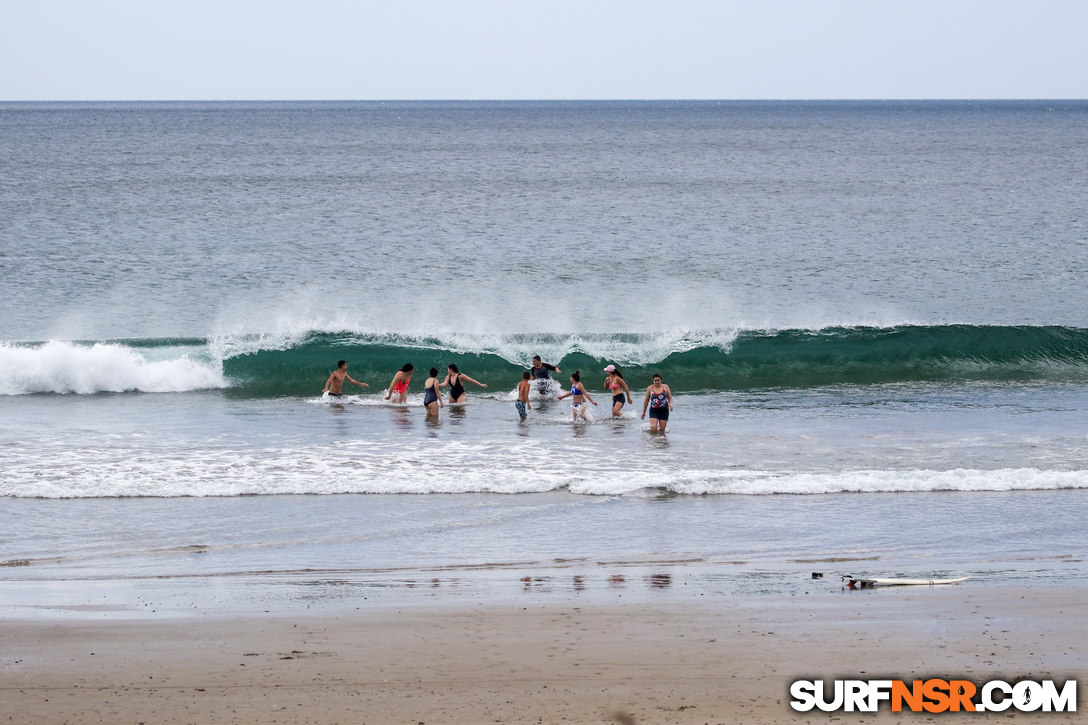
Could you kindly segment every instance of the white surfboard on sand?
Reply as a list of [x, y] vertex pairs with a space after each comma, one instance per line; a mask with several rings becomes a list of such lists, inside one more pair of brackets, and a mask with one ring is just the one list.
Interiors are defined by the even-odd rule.
[[848, 576], [843, 576], [850, 589], [863, 588], [869, 588], [879, 586], [914, 586], [954, 584], [962, 582], [971, 577], [967, 577], [940, 579], [887, 578], [864, 578]]

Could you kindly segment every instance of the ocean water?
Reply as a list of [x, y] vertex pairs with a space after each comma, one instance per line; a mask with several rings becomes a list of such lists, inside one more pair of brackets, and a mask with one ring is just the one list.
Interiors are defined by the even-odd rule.
[[[1088, 510], [1088, 243], [1088, 102], [180, 103], [0, 104], [0, 604], [7, 612], [122, 613], [249, 607], [256, 609], [442, 596], [621, 597], [782, 595], [837, 585], [832, 573], [971, 576], [970, 585], [1088, 583], [1082, 523]], [[576, 369], [599, 405], [579, 424], [552, 387], [522, 423], [513, 407], [514, 387], [535, 353], [559, 366], [562, 390]], [[468, 386], [468, 402], [428, 420], [420, 403], [427, 369], [453, 363], [488, 387]], [[652, 434], [639, 414], [653, 372], [672, 386], [676, 406], [666, 434]], [[610, 362], [622, 368], [635, 402], [613, 420], [601, 370]], [[338, 358], [368, 385], [331, 404], [319, 394]], [[406, 361], [416, 365], [407, 405], [388, 404], [380, 392]]]

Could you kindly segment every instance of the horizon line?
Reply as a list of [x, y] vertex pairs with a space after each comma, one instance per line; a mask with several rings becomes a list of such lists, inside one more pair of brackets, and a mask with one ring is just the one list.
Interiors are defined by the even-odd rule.
[[712, 98], [708, 97], [674, 98], [655, 97], [649, 98], [410, 98], [153, 98], [143, 99], [139, 98], [27, 99], [0, 99], [0, 103], [45, 103], [49, 104], [76, 103], [86, 104], [95, 103], [780, 103], [799, 102], [806, 103], [829, 102], [1069, 102], [1088, 102], [1088, 97], [950, 97], [936, 96], [932, 97], [846, 97], [836, 98], [822, 97], [800, 98], [761, 97], [745, 98]]

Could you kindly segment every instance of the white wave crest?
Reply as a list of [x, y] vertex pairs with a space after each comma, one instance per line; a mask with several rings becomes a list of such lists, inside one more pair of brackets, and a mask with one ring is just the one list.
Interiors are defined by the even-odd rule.
[[514, 365], [527, 368], [536, 354], [549, 363], [558, 361], [570, 354], [577, 353], [618, 364], [644, 366], [662, 361], [671, 355], [714, 346], [727, 352], [743, 330], [738, 329], [670, 330], [645, 333], [623, 333], [519, 334], [452, 332], [427, 335], [372, 331], [350, 328], [323, 327], [310, 329], [291, 329], [255, 334], [223, 334], [212, 337], [208, 348], [220, 360], [267, 350], [286, 350], [305, 343], [307, 339], [316, 334], [333, 334], [353, 338], [356, 344], [396, 346], [413, 349], [438, 349], [459, 355], [494, 355]]
[[729, 350], [741, 331], [736, 329], [684, 330], [670, 330], [636, 334], [574, 333], [563, 335], [495, 335], [463, 333], [442, 334], [436, 338], [441, 347], [457, 354], [493, 354], [515, 365], [528, 366], [534, 355], [539, 355], [546, 361], [557, 361], [575, 352], [597, 359], [611, 361], [621, 365], [637, 365], [642, 366], [659, 362], [674, 354], [706, 347], [717, 347], [725, 351]]
[[115, 343], [102, 343], [83, 345], [68, 342], [53, 341], [29, 347], [0, 343], [0, 395], [19, 395], [36, 393], [89, 394], [104, 392], [177, 392], [228, 387], [218, 364], [203, 359], [191, 348], [167, 348], [154, 350], [155, 360], [149, 357], [151, 353]]

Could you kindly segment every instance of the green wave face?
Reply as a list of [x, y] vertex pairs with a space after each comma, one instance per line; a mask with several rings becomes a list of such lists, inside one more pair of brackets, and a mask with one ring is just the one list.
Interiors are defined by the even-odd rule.
[[756, 330], [629, 334], [518, 335], [409, 337], [380, 334], [313, 332], [288, 338], [257, 335], [210, 339], [160, 339], [0, 344], [0, 395], [44, 393], [161, 392], [219, 389], [234, 397], [316, 396], [339, 359], [348, 360], [350, 376], [370, 385], [372, 393], [387, 387], [394, 373], [406, 363], [413, 363], [420, 383], [432, 366], [443, 374], [450, 363], [490, 388], [489, 395], [513, 390], [535, 353], [563, 370], [556, 377], [566, 387], [571, 372], [579, 369], [586, 384], [595, 389], [607, 364], [618, 364], [632, 389], [647, 386], [656, 372], [678, 393], [906, 382], [1028, 381], [1088, 382], [1088, 329], [1064, 327], [946, 325], [942, 326], [836, 327], [814, 330]]
[[[498, 390], [514, 388], [537, 347], [545, 361], [559, 366], [563, 372], [556, 376], [566, 385], [570, 371], [579, 370], [591, 387], [609, 363], [618, 364], [632, 387], [648, 385], [656, 372], [677, 392], [720, 391], [772, 387], [805, 387], [841, 384], [868, 384], [925, 381], [1088, 381], [1088, 329], [1054, 327], [949, 325], [882, 328], [839, 327], [816, 330], [742, 331], [723, 344], [719, 336], [707, 344], [690, 337], [664, 345], [655, 335], [511, 336], [478, 350], [443, 343], [441, 339], [401, 341], [350, 334], [313, 333], [283, 349], [260, 349], [224, 358], [222, 371], [231, 384], [231, 394], [256, 397], [316, 395], [340, 358], [348, 361], [351, 377], [379, 388], [387, 386], [394, 373], [409, 361], [423, 378], [432, 366], [444, 375], [447, 364], [456, 363], [462, 372]], [[644, 348], [665, 353], [640, 359], [637, 351]]]

